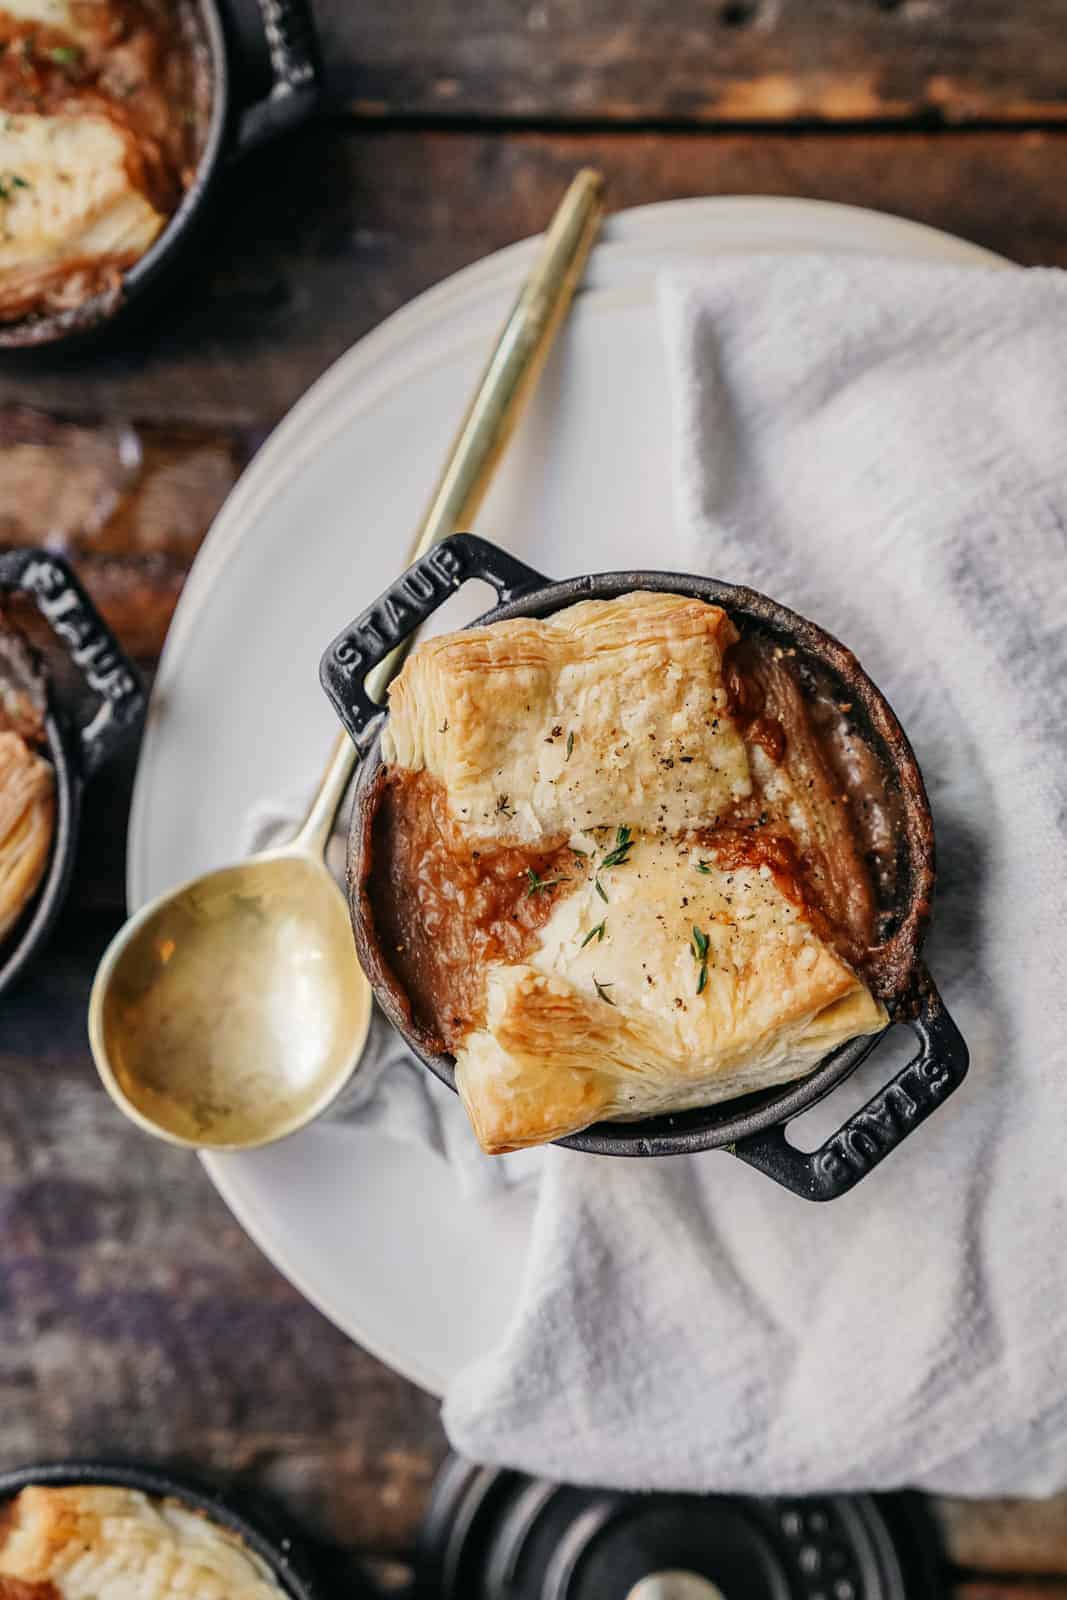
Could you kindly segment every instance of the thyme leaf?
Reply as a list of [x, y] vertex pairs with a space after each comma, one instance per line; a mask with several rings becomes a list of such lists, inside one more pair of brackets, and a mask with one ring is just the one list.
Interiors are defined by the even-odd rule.
[[533, 868], [527, 868], [526, 872], [528, 880], [527, 897], [543, 892], [564, 882], [571, 881], [566, 877], [562, 876], [552, 879], [542, 879]]
[[617, 829], [615, 848], [606, 855], [601, 864], [601, 869], [603, 869], [625, 864], [632, 846], [632, 839], [630, 827], [622, 826]]
[[590, 930], [581, 942], [580, 948], [583, 949], [595, 938], [598, 943], [603, 941], [605, 930], [605, 922], [603, 919], [597, 926]]
[[598, 997], [607, 1004], [614, 1006], [616, 1003], [605, 991], [614, 986], [612, 983], [603, 984], [594, 977], [594, 984]]

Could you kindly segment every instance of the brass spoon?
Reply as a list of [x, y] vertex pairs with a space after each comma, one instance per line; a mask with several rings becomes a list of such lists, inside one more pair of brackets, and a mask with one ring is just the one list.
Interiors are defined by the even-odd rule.
[[[356, 761], [355, 747], [341, 735], [305, 822], [291, 843], [203, 876], [154, 900], [129, 920], [107, 949], [95, 978], [89, 1006], [89, 1037], [97, 1069], [112, 1099], [142, 1130], [186, 1147], [237, 1150], [270, 1143], [302, 1127], [326, 1108], [353, 1073], [363, 1050], [371, 1014], [371, 993], [354, 954], [345, 897], [326, 867], [323, 855]], [[542, 251], [505, 324], [456, 439], [409, 559], [472, 521], [565, 316], [602, 217], [603, 177], [586, 168], [572, 182], [547, 232]], [[380, 667], [368, 687], [379, 701], [407, 653], [402, 645]]]

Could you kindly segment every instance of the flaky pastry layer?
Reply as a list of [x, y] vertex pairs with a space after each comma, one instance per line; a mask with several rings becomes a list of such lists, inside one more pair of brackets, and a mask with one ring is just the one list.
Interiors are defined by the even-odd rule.
[[752, 790], [746, 748], [728, 713], [722, 656], [738, 635], [722, 609], [683, 596], [638, 592], [607, 602], [581, 602], [544, 620], [520, 618], [429, 640], [415, 651], [389, 692], [390, 717], [383, 738], [384, 759], [410, 770], [426, 770], [445, 785], [456, 821], [473, 837], [529, 844], [623, 819], [637, 831], [677, 831], [711, 821]]
[[637, 841], [624, 866], [601, 874], [607, 905], [590, 879], [557, 903], [525, 965], [495, 965], [487, 971], [486, 1027], [470, 1034], [457, 1052], [457, 1084], [482, 1147], [496, 1153], [563, 1136], [600, 1119], [630, 1120], [710, 1104], [801, 1076], [839, 1043], [884, 1028], [889, 1018], [856, 974], [820, 939], [765, 866], [727, 870], [698, 848], [659, 838]]

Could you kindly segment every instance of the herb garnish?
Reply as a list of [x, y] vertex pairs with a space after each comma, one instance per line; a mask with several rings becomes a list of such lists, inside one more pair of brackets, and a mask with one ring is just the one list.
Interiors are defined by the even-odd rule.
[[708, 978], [708, 962], [709, 940], [708, 935], [695, 925], [693, 925], [691, 947], [694, 958], [700, 965], [696, 992], [699, 996], [706, 986]]
[[590, 930], [581, 942], [580, 949], [584, 949], [595, 937], [598, 943], [603, 941], [605, 930], [605, 920], [602, 920], [597, 926]]
[[595, 890], [601, 899], [606, 903], [608, 903], [608, 898], [599, 878], [597, 876], [594, 881]]
[[632, 846], [632, 839], [630, 827], [623, 826], [618, 828], [616, 836], [616, 846], [604, 858], [601, 864], [601, 870], [619, 865], [625, 864]]
[[554, 879], [542, 879], [533, 868], [527, 868], [526, 872], [528, 880], [527, 897], [543, 892], [564, 882], [571, 881], [567, 878], [562, 876]]
[[9, 201], [12, 197], [12, 192], [19, 189], [27, 189], [31, 187], [30, 182], [17, 173], [8, 172], [0, 176], [0, 200]]
[[496, 813], [506, 817], [510, 817], [514, 815], [514, 811], [509, 802], [509, 795], [505, 793], [498, 796], [496, 806]]
[[700, 859], [696, 866], [696, 870], [703, 875], [711, 875], [711, 866], [706, 860]]
[[75, 46], [61, 45], [53, 48], [49, 53], [52, 61], [59, 66], [67, 67], [76, 65], [80, 61], [81, 51]]
[[613, 1006], [616, 1004], [605, 991], [614, 986], [612, 983], [603, 984], [594, 977], [593, 981], [598, 997], [606, 1003]]
[[568, 733], [566, 745], [566, 755], [565, 760], [569, 761], [573, 752], [574, 746], [574, 734], [572, 730]]

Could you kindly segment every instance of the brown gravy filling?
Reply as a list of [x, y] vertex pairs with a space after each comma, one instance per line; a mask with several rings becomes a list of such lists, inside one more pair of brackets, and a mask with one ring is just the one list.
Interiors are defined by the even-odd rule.
[[[192, 8], [174, 0], [76, 0], [71, 10], [82, 33], [76, 39], [60, 28], [26, 21], [6, 12], [0, 0], [0, 115], [102, 115], [133, 136], [129, 160], [129, 178], [165, 217], [174, 212], [193, 179], [211, 112], [211, 88], [205, 49], [197, 36]], [[128, 255], [51, 265], [38, 273], [20, 269], [7, 284], [0, 277], [0, 320], [65, 309], [117, 285], [122, 272], [137, 257]]]
[[487, 962], [521, 962], [550, 915], [558, 891], [569, 888], [584, 864], [565, 844], [546, 851], [515, 847], [473, 848], [451, 821], [445, 788], [427, 773], [392, 770], [381, 775], [373, 826], [369, 890], [380, 949], [410, 1002], [414, 1021], [438, 1048], [451, 1046], [484, 1021], [484, 970]]
[[[892, 903], [899, 804], [888, 789], [881, 764], [848, 715], [853, 708], [815, 669], [762, 636], [751, 636], [728, 652], [723, 666], [730, 710], [750, 751], [754, 794], [694, 837], [726, 870], [767, 865], [780, 891], [800, 908], [821, 938], [862, 975], [871, 977], [883, 908]], [[554, 848], [472, 847], [450, 818], [444, 786], [424, 772], [384, 770], [375, 797], [367, 891], [380, 953], [410, 1004], [414, 1023], [430, 1049], [454, 1049], [467, 1033], [484, 1022], [484, 970], [489, 962], [519, 963], [528, 955], [559, 896], [588, 874], [588, 863], [561, 840]]]

